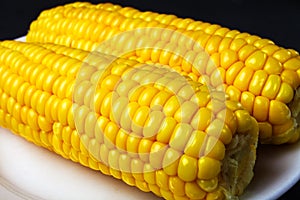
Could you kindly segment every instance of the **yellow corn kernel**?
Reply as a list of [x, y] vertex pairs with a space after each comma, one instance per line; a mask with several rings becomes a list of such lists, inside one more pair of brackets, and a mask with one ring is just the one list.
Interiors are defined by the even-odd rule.
[[216, 178], [214, 178], [210, 180], [197, 180], [197, 184], [205, 191], [208, 192], [212, 192], [217, 188], [218, 184], [218, 179]]
[[226, 79], [225, 79], [227, 84], [230, 85], [232, 85], [234, 81], [236, 76], [237, 76], [244, 66], [244, 63], [242, 62], [237, 62], [233, 64], [228, 68], [228, 70], [226, 72]]
[[300, 83], [300, 79], [298, 75], [297, 76], [297, 72], [290, 70], [286, 70], [288, 69], [284, 70], [283, 70], [281, 74], [281, 78], [283, 82], [283, 83], [287, 83], [289, 85], [294, 89], [296, 89]]
[[176, 177], [170, 177], [169, 182], [169, 186], [170, 192], [171, 190], [174, 195], [182, 196], [185, 196], [185, 182], [181, 179], [179, 177], [175, 176]]
[[192, 199], [198, 199], [196, 198], [203, 199], [204, 199], [206, 195], [206, 192], [201, 189], [195, 182], [189, 182], [185, 184], [185, 190], [188, 197]]
[[280, 76], [276, 75], [270, 75], [266, 81], [266, 82], [263, 89], [261, 93], [261, 95], [267, 97], [269, 99], [275, 99], [280, 88], [281, 83], [281, 79]]
[[201, 157], [198, 162], [198, 173], [197, 175], [198, 179], [203, 179], [205, 180], [214, 178], [221, 170], [221, 163], [217, 160], [207, 157]]
[[294, 95], [294, 91], [292, 87], [288, 84], [284, 82], [281, 85], [278, 93], [275, 100], [276, 100], [280, 101], [284, 103], [288, 103], [293, 99]]
[[259, 122], [266, 121], [268, 117], [269, 113], [270, 102], [269, 99], [263, 96], [257, 96], [254, 101], [253, 111], [253, 115], [257, 120]]
[[234, 81], [233, 85], [241, 91], [247, 91], [251, 80], [254, 73], [254, 70], [251, 68], [246, 66], [246, 67], [243, 68], [238, 74]]
[[276, 125], [283, 124], [288, 121], [291, 117], [291, 112], [287, 105], [283, 103], [276, 100], [272, 100], [271, 102], [270, 100], [269, 116], [269, 120], [271, 123]]
[[189, 182], [195, 180], [197, 177], [197, 159], [194, 158], [186, 155], [182, 155], [179, 162], [178, 169], [178, 177], [184, 181]]
[[279, 61], [272, 57], [268, 57], [264, 67], [263, 69], [269, 74], [277, 74], [281, 73], [283, 68], [281, 63]]
[[262, 90], [264, 86], [266, 81], [267, 81], [268, 76], [266, 72], [262, 70], [257, 70], [259, 71], [256, 71], [253, 75], [252, 79], [249, 85], [249, 91], [255, 95], [260, 95]]
[[266, 60], [267, 59], [267, 55], [263, 52], [261, 51], [257, 51], [252, 54], [246, 59], [245, 64], [248, 67], [250, 67], [255, 70], [259, 70], [263, 68]]
[[253, 93], [246, 91], [247, 92], [243, 92], [241, 95], [241, 99], [240, 100], [241, 104], [245, 107], [245, 109], [249, 111], [249, 113], [252, 113], [253, 112], [253, 108], [255, 99], [255, 95]]
[[259, 129], [261, 133], [259, 136], [262, 141], [265, 139], [267, 139], [271, 137], [272, 137], [272, 125], [268, 122], [258, 122]]

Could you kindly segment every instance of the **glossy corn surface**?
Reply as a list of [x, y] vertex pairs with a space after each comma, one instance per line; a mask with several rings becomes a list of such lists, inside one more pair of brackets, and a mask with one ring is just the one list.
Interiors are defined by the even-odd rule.
[[[166, 64], [182, 74], [189, 76], [192, 80], [209, 85], [219, 90], [225, 90], [231, 99], [239, 101], [251, 114], [258, 121], [260, 130], [260, 143], [280, 144], [298, 141], [300, 135], [299, 124], [299, 98], [298, 93], [300, 82], [300, 58], [297, 51], [280, 47], [270, 40], [246, 33], [242, 33], [236, 30], [230, 30], [215, 24], [211, 24], [191, 19], [183, 19], [175, 16], [150, 12], [142, 12], [136, 9], [107, 3], [95, 5], [88, 3], [77, 2], [45, 11], [41, 13], [37, 20], [32, 23], [27, 37], [27, 41], [44, 42], [50, 42], [78, 48], [90, 51], [95, 50], [102, 42], [112, 38], [117, 34], [142, 28], [158, 28], [162, 30], [152, 29], [147, 33], [150, 38], [138, 38], [134, 36], [127, 38], [120, 38], [113, 47], [117, 52], [131, 45], [136, 46], [150, 46], [154, 48], [136, 51], [123, 57], [146, 63], [155, 63]], [[169, 36], [170, 30], [174, 30], [192, 39], [194, 43], [188, 43], [175, 36]], [[183, 44], [187, 47], [180, 47], [179, 56], [168, 52], [169, 48], [173, 50]], [[203, 59], [203, 50], [209, 55], [211, 59]], [[200, 63], [201, 68], [196, 67]]]
[[[0, 125], [36, 144], [55, 152], [63, 157], [124, 181], [129, 185], [138, 187], [142, 191], [151, 192], [166, 199], [219, 199], [234, 198], [241, 194], [252, 178], [255, 159], [258, 134], [258, 124], [238, 102], [230, 100], [223, 92], [210, 91], [208, 87], [192, 80], [187, 76], [183, 76], [171, 68], [159, 64], [153, 65], [143, 64], [135, 60], [115, 57], [98, 52], [91, 52], [53, 44], [37, 44], [12, 41], [0, 42]], [[235, 159], [235, 164], [230, 163]]]

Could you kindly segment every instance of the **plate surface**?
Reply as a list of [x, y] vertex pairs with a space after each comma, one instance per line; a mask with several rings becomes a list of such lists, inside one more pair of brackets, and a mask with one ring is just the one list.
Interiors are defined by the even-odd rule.
[[[42, 148], [36, 146], [13, 134], [8, 130], [0, 128], [0, 196], [8, 197], [13, 200], [25, 199], [70, 200], [68, 199], [79, 200], [109, 199], [136, 200], [156, 200], [161, 199], [150, 193], [145, 193], [120, 181], [72, 162]], [[255, 175], [253, 180], [240, 199], [245, 200], [255, 199], [266, 200], [276, 199], [293, 186], [300, 178], [300, 142], [292, 145], [274, 146], [259, 146], [258, 153], [258, 157], [255, 168]], [[23, 41], [24, 37], [17, 39]]]

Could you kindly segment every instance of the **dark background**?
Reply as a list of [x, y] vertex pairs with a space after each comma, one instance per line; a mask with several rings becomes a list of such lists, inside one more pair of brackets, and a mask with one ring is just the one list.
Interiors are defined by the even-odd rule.
[[[216, 23], [225, 27], [257, 35], [261, 37], [270, 39], [280, 46], [287, 48], [292, 48], [300, 52], [300, 1], [294, 0], [277, 1], [265, 0], [222, 0], [192, 1], [188, 0], [176, 1], [171, 0], [169, 1], [163, 0], [159, 1], [153, 0], [149, 1], [135, 0], [122, 1], [108, 0], [106, 2], [115, 3], [124, 6], [131, 6], [144, 11], [148, 10], [168, 14], [174, 14], [180, 17], [187, 18], [187, 17], [212, 23]], [[21, 36], [26, 35], [30, 24], [39, 14], [42, 10], [73, 1], [62, 1], [54, 0], [42, 1], [32, 0], [14, 1], [0, 0], [0, 40], [13, 39]], [[280, 198], [279, 200], [300, 199], [300, 180], [296, 185]], [[93, 3], [105, 2], [106, 1], [89, 1]]]

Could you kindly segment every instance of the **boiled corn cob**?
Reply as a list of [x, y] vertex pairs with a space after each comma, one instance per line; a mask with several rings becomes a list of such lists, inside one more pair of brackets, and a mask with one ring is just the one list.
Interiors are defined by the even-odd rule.
[[14, 41], [2, 41], [0, 45], [0, 125], [9, 129], [31, 142], [55, 152], [63, 157], [124, 181], [129, 185], [138, 187], [142, 191], [151, 192], [166, 199], [234, 199], [241, 194], [252, 178], [258, 138], [258, 126], [256, 121], [238, 102], [230, 100], [223, 92], [210, 91], [208, 87], [183, 76], [163, 65], [146, 65], [133, 60], [115, 57], [97, 52], [93, 53], [60, 45], [50, 44], [25, 43]]
[[[44, 11], [40, 15], [37, 20], [32, 23], [26, 41], [45, 42], [50, 42], [61, 44], [91, 51], [96, 49], [99, 44], [119, 33], [139, 28], [152, 27], [175, 30], [192, 38], [208, 53], [217, 69], [213, 70], [201, 58], [202, 54], [192, 47], [182, 52], [182, 57], [189, 58], [189, 63], [165, 51], [168, 44], [162, 31], [153, 31], [151, 43], [156, 42], [152, 49], [137, 52], [131, 56], [140, 62], [147, 62], [151, 61], [155, 63], [167, 64], [181, 73], [189, 76], [194, 80], [220, 88], [220, 80], [222, 80], [221, 90], [225, 89], [226, 93], [233, 99], [241, 102], [244, 107], [255, 117], [259, 124], [260, 134], [260, 142], [278, 144], [297, 141], [300, 135], [299, 124], [299, 109], [300, 61], [299, 53], [294, 50], [282, 48], [276, 45], [270, 40], [235, 30], [230, 30], [221, 26], [188, 19], [179, 18], [174, 15], [159, 14], [152, 12], [142, 12], [130, 7], [123, 7], [108, 3], [95, 5], [88, 3], [76, 2]], [[128, 40], [121, 40], [116, 47], [128, 46]], [[195, 62], [202, 62], [202, 69], [195, 69]], [[150, 42], [148, 38], [141, 42]]]

